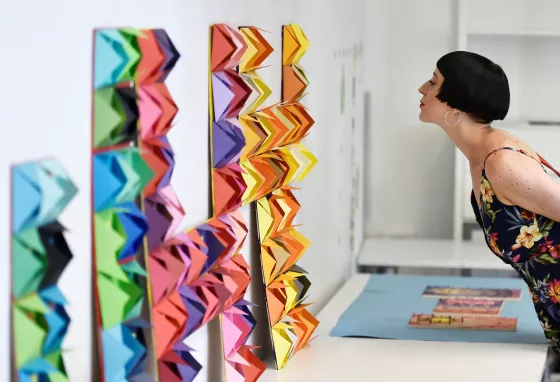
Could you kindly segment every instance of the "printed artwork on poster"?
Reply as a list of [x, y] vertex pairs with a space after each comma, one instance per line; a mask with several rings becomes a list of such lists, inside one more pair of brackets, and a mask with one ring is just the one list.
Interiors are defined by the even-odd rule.
[[355, 119], [352, 115], [351, 124], [351, 142], [352, 140], [351, 149], [351, 172], [352, 176], [351, 193], [350, 220], [350, 245], [351, 251], [354, 251], [355, 243], [355, 234], [356, 220], [355, 222], [358, 207], [359, 195], [358, 196], [359, 184], [359, 166], [356, 160], [356, 156]]
[[351, 91], [352, 105], [355, 106], [356, 96], [356, 77], [355, 72], [354, 75], [352, 77], [352, 85], [351, 83], [352, 88]]
[[353, 48], [352, 59], [352, 69], [351, 90], [351, 94], [352, 106], [355, 106], [356, 96], [356, 75], [358, 56], [358, 48], [357, 44], [354, 44]]
[[483, 288], [464, 288], [445, 286], [427, 286], [423, 293], [423, 297], [475, 297], [487, 299], [512, 300], [520, 300], [521, 296], [521, 289], [505, 289]]
[[438, 314], [461, 315], [481, 315], [496, 316], [500, 315], [504, 302], [503, 300], [470, 298], [440, 298], [433, 312]]
[[349, 237], [351, 253], [356, 256], [361, 244], [362, 236], [362, 228], [360, 222], [360, 173], [363, 166], [363, 149], [361, 145], [363, 144], [363, 130], [357, 126], [357, 118], [359, 118], [359, 109], [356, 104], [357, 88], [358, 62], [358, 53], [357, 44], [353, 44], [352, 50], [350, 79], [350, 88], [348, 94], [349, 109], [351, 133], [350, 162], [351, 166], [350, 170], [351, 180], [350, 205], [350, 232]]
[[414, 313], [409, 322], [409, 326], [413, 328], [442, 329], [485, 330], [508, 331], [516, 331], [517, 327], [517, 318], [486, 316], [455, 316], [445, 315], [423, 314], [418, 314]]
[[344, 115], [345, 105], [345, 67], [346, 66], [342, 65], [341, 71], [341, 75], [340, 94], [340, 113]]

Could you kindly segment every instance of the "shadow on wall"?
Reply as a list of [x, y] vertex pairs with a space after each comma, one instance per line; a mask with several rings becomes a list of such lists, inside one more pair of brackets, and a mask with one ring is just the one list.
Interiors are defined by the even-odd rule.
[[[253, 336], [253, 343], [259, 344], [263, 347], [255, 350], [255, 354], [264, 361], [269, 361], [267, 364], [272, 361], [272, 346], [268, 323], [269, 321], [266, 306], [266, 287], [263, 282], [261, 266], [260, 260], [260, 256], [251, 256], [251, 276], [252, 280], [251, 301], [256, 305], [253, 310], [253, 313], [257, 322]], [[256, 203], [251, 206], [250, 220], [249, 224], [251, 232], [257, 232]], [[255, 235], [250, 244], [250, 253], [260, 253], [260, 245]]]

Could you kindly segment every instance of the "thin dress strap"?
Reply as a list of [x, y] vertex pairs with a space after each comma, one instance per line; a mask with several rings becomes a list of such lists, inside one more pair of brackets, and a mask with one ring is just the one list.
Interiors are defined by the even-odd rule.
[[[505, 146], [496, 149], [490, 152], [486, 157], [484, 161], [483, 168], [484, 170], [485, 168], [486, 162], [490, 156], [496, 152], [503, 150], [510, 150], [518, 152], [527, 156], [533, 159], [539, 163], [545, 172], [547, 172], [546, 171], [543, 165], [545, 162], [549, 167], [548, 162], [547, 162], [543, 160], [543, 163], [539, 162], [539, 160], [528, 153], [525, 150], [511, 147], [507, 146]], [[558, 174], [555, 170], [550, 167], [548, 168], [550, 168]], [[538, 155], [540, 160], [542, 160], [542, 158], [537, 154]]]
[[542, 164], [549, 168], [552, 171], [559, 177], [560, 177], [560, 172], [558, 171], [554, 168], [543, 158], [537, 153], [537, 155]]

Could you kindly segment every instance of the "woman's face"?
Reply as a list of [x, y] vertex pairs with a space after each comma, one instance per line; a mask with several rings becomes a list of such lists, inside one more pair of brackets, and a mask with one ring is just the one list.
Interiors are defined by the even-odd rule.
[[[446, 122], [444, 121], [445, 113], [451, 109], [436, 97], [439, 91], [444, 79], [442, 75], [437, 68], [436, 68], [431, 78], [422, 85], [418, 90], [422, 95], [420, 102], [420, 113], [419, 118], [421, 122], [434, 123], [441, 126]], [[453, 124], [453, 121], [449, 122]]]

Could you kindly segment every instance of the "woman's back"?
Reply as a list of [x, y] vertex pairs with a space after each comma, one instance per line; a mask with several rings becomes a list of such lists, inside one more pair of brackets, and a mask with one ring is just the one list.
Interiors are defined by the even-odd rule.
[[[498, 198], [495, 192], [483, 166], [479, 194], [475, 194], [474, 189], [471, 195], [471, 203], [479, 224], [484, 231], [487, 244], [494, 254], [517, 270], [528, 286], [531, 293], [539, 320], [552, 346], [559, 352], [560, 330], [552, 330], [553, 327], [559, 328], [560, 321], [560, 223], [516, 205], [506, 204]], [[502, 147], [490, 152], [487, 158], [498, 151], [509, 150], [517, 152], [541, 163], [540, 157], [533, 156], [521, 149], [509, 147]]]

